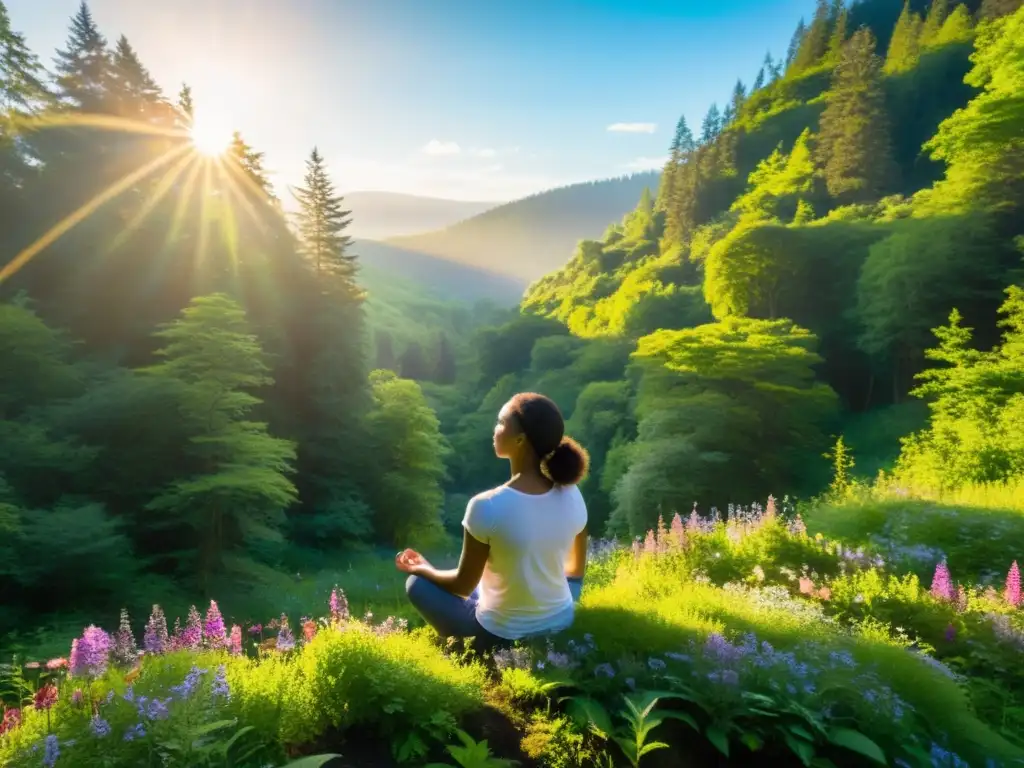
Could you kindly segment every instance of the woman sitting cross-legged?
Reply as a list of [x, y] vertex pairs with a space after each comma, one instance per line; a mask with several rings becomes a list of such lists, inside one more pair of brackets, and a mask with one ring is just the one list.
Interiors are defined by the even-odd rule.
[[577, 485], [587, 473], [588, 454], [574, 441], [564, 435], [564, 419], [554, 402], [540, 394], [525, 393], [514, 396], [500, 411], [493, 436], [495, 455], [510, 461], [511, 479], [504, 485], [477, 495], [469, 502], [463, 522], [463, 550], [456, 570], [437, 570], [419, 553], [408, 548], [395, 556], [398, 570], [410, 574], [406, 586], [409, 601], [443, 637], [474, 638], [474, 649], [487, 651], [519, 639], [561, 631], [571, 626], [585, 571], [587, 548], [587, 509]]

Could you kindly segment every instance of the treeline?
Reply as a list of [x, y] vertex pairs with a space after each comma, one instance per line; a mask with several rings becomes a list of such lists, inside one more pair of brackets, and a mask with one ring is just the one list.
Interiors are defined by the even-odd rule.
[[[935, 340], [933, 333], [956, 307], [983, 350], [1000, 342], [997, 314], [1009, 286], [1020, 282], [1024, 226], [1024, 157], [1020, 143], [1024, 122], [1018, 88], [1024, 68], [1024, 13], [1019, 2], [957, 6], [938, 0], [928, 5], [870, 1], [852, 4], [821, 2], [810, 24], [801, 23], [784, 60], [769, 57], [750, 91], [738, 83], [726, 108], [711, 107], [696, 137], [681, 118], [657, 195], [644, 194], [636, 209], [597, 241], [583, 241], [567, 266], [532, 285], [522, 307], [530, 315], [503, 329], [525, 358], [557, 348], [566, 350], [562, 380], [578, 377], [586, 386], [564, 393], [573, 428], [593, 446], [595, 470], [587, 485], [591, 507], [607, 517], [613, 531], [639, 534], [668, 512], [763, 498], [768, 492], [816, 492], [826, 482], [828, 445], [852, 413], [886, 413], [909, 394]], [[581, 361], [613, 347], [626, 349], [622, 367], [595, 378]], [[511, 379], [495, 377], [484, 411], [502, 390], [542, 381], [528, 362]], [[538, 331], [540, 321], [560, 326]]]
[[345, 233], [349, 217], [316, 149], [311, 152], [295, 222], [287, 221], [263, 166], [262, 155], [237, 134], [222, 159], [201, 157], [189, 139], [194, 104], [186, 86], [174, 100], [162, 93], [125, 37], [110, 46], [83, 1], [51, 73], [43, 68], [0, 4], [0, 292], [0, 626], [12, 626], [23, 613], [126, 600], [127, 585], [162, 578], [193, 592], [235, 580], [258, 586], [261, 569], [284, 565], [290, 546], [332, 549], [359, 541], [402, 541], [439, 532], [445, 449], [436, 418], [415, 383], [369, 369], [357, 258]]

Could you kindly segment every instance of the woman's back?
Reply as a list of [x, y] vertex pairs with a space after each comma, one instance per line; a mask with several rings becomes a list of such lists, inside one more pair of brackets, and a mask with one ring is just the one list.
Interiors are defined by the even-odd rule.
[[574, 539], [587, 525], [587, 510], [580, 490], [573, 486], [556, 486], [545, 494], [533, 495], [503, 486], [476, 496], [468, 504], [464, 525], [472, 536], [490, 547], [489, 557], [480, 582], [477, 618], [483, 628], [500, 637], [515, 639], [540, 632], [555, 631], [570, 626], [573, 616], [573, 602], [565, 574], [565, 564]]

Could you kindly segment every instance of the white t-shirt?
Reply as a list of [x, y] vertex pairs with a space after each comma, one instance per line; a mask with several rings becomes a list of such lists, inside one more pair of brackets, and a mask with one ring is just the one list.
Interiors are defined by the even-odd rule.
[[574, 540], [587, 525], [587, 510], [581, 493], [576, 486], [556, 487], [544, 495], [531, 495], [503, 486], [478, 495], [469, 502], [463, 524], [467, 531], [477, 540], [491, 547], [480, 584], [476, 617], [482, 627], [498, 637], [515, 640], [531, 635], [562, 630], [571, 625], [574, 614], [574, 605], [565, 574], [565, 565]]

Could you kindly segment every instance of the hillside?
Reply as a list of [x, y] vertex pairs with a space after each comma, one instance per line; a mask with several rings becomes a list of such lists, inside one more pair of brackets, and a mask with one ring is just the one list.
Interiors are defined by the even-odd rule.
[[351, 213], [351, 223], [348, 229], [350, 235], [358, 239], [380, 240], [392, 237], [405, 236], [447, 227], [474, 216], [501, 204], [501, 202], [461, 201], [381, 191], [354, 191], [344, 194], [344, 204]]
[[656, 190], [660, 174], [652, 172], [599, 181], [576, 184], [547, 191], [493, 208], [472, 218], [440, 230], [407, 237], [392, 237], [387, 241], [395, 246], [478, 267], [528, 283], [564, 264], [568, 254], [580, 239], [598, 237], [612, 221], [617, 220], [634, 207], [644, 187]]

